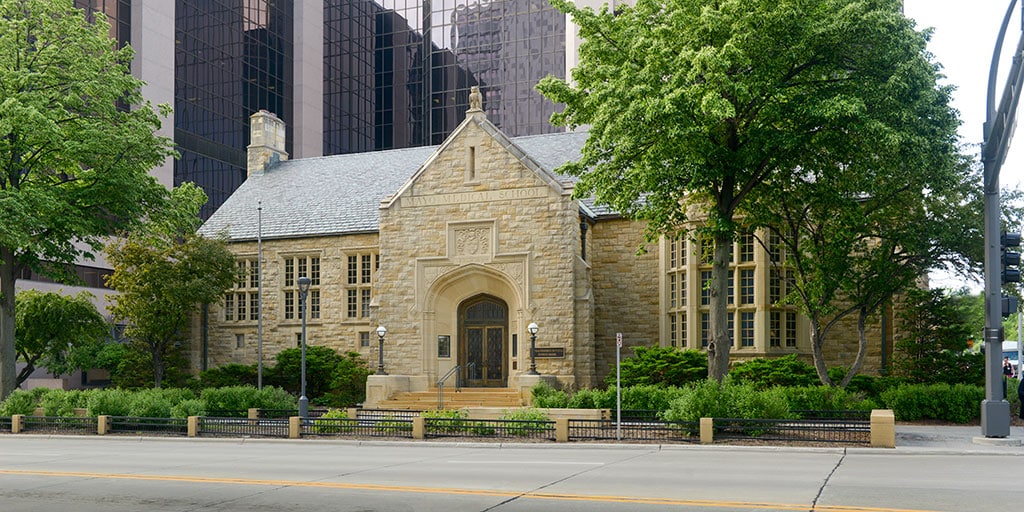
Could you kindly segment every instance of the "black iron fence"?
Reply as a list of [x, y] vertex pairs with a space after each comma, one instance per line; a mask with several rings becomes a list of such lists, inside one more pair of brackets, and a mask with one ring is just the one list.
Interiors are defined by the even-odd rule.
[[[111, 434], [242, 437], [285, 437], [416, 438], [480, 438], [538, 440], [688, 443], [701, 441], [701, 424], [697, 422], [666, 422], [643, 415], [624, 415], [621, 422], [612, 419], [518, 420], [419, 417], [416, 411], [374, 410], [358, 410], [354, 418], [312, 416], [304, 421], [294, 417], [274, 418], [205, 417], [197, 418], [190, 433], [188, 418], [164, 418], [106, 417], [107, 432]], [[711, 421], [710, 438], [713, 442], [751, 441], [871, 444], [871, 421], [855, 419], [750, 419], [716, 418]], [[19, 431], [36, 433], [98, 434], [99, 420], [95, 417], [55, 417], [23, 416]], [[11, 432], [16, 429], [11, 417], [0, 418], [0, 432]]]
[[44, 433], [74, 434], [89, 433], [96, 433], [97, 429], [97, 418], [93, 417], [49, 417], [25, 416], [23, 427], [26, 432]]
[[432, 438], [443, 437], [476, 437], [555, 440], [555, 422], [542, 420], [515, 420], [443, 418], [424, 418], [424, 436]]
[[157, 435], [176, 436], [187, 436], [188, 432], [187, 418], [151, 418], [114, 416], [110, 417], [109, 432], [115, 434]]
[[383, 417], [373, 419], [361, 418], [320, 418], [303, 423], [301, 427], [302, 436], [339, 436], [362, 437], [386, 437], [413, 438], [413, 420], [409, 418], [397, 418], [393, 416]]
[[198, 424], [198, 434], [204, 436], [239, 437], [289, 437], [289, 422], [288, 418], [262, 419], [252, 419], [232, 417], [200, 417]]
[[846, 420], [789, 420], [767, 419], [721, 419], [715, 418], [714, 423], [714, 440], [745, 440], [838, 443], [855, 443], [866, 444], [870, 442], [870, 423], [866, 421]]
[[650, 420], [646, 421], [628, 421], [624, 420], [620, 423], [614, 420], [594, 420], [568, 419], [569, 438], [575, 440], [625, 440], [671, 442], [700, 442], [699, 422], [663, 422]]

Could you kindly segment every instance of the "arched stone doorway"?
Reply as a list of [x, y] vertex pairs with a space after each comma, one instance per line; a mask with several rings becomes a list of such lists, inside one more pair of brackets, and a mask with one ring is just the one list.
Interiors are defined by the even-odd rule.
[[463, 301], [458, 307], [459, 335], [458, 363], [464, 370], [464, 384], [468, 387], [506, 387], [508, 378], [509, 344], [508, 340], [509, 320], [508, 305], [502, 300], [486, 294], [481, 294]]

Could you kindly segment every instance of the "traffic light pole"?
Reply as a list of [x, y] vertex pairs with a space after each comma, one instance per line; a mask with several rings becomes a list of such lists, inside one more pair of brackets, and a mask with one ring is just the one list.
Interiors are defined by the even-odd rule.
[[985, 369], [986, 396], [981, 405], [981, 418], [982, 434], [986, 437], [1008, 437], [1010, 428], [1010, 409], [1003, 393], [1001, 359], [1001, 346], [1004, 336], [1002, 326], [1002, 281], [1000, 241], [1001, 222], [999, 192], [999, 172], [1005, 159], [1016, 121], [1016, 113], [1024, 70], [1021, 65], [1021, 59], [1024, 54], [1024, 36], [1018, 44], [1013, 62], [998, 109], [995, 104], [995, 87], [999, 58], [1008, 25], [1017, 0], [1011, 0], [998, 35], [990, 69], [982, 159], [984, 170], [984, 237], [985, 241], [984, 262], [985, 286]]

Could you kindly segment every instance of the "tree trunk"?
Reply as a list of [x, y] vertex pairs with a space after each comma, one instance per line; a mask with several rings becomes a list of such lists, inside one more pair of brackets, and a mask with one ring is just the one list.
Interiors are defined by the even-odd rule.
[[731, 241], [727, 236], [719, 235], [715, 238], [711, 285], [709, 289], [710, 299], [709, 323], [712, 331], [712, 337], [707, 347], [708, 361], [708, 378], [721, 382], [728, 373], [732, 340], [728, 328], [728, 312], [727, 308], [728, 294], [728, 265], [731, 254]]
[[16, 387], [16, 356], [15, 333], [15, 263], [13, 251], [5, 247], [0, 247], [0, 402], [13, 392]]
[[866, 322], [869, 313], [866, 308], [860, 308], [858, 316], [858, 329], [859, 341], [858, 352], [854, 362], [849, 371], [842, 380], [839, 385], [844, 388], [849, 384], [852, 379], [860, 370], [866, 358], [867, 349]]
[[810, 322], [810, 338], [812, 349], [813, 363], [820, 381], [824, 385], [832, 386], [834, 384], [828, 374], [827, 367], [824, 362], [822, 349], [823, 341], [823, 335], [820, 323], [817, 319], [812, 318]]
[[164, 374], [164, 367], [162, 355], [162, 350], [156, 349], [151, 349], [152, 354], [154, 377], [154, 387], [158, 389], [161, 388]]

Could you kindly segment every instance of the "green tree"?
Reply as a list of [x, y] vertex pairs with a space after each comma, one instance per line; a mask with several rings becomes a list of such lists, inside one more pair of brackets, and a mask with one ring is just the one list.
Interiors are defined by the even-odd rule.
[[131, 345], [140, 349], [151, 358], [154, 385], [158, 388], [162, 385], [166, 361], [177, 353], [180, 345], [184, 340], [191, 316], [200, 305], [216, 302], [234, 284], [237, 274], [235, 259], [223, 240], [205, 238], [194, 233], [199, 224], [198, 210], [208, 199], [203, 191], [190, 182], [172, 190], [170, 207], [153, 213], [147, 226], [107, 244], [107, 256], [114, 269], [107, 283], [120, 293], [114, 296], [111, 311], [114, 317], [127, 322], [125, 334]]
[[939, 147], [925, 155], [937, 157], [914, 166], [901, 159], [871, 162], [863, 169], [853, 165], [816, 172], [812, 170], [780, 181], [753, 200], [746, 221], [767, 228], [781, 247], [772, 249], [784, 256], [772, 262], [774, 275], [788, 277], [786, 302], [796, 305], [809, 319], [813, 362], [822, 384], [833, 385], [822, 355], [830, 332], [846, 317], [853, 316], [857, 319], [858, 349], [839, 385], [846, 386], [865, 362], [868, 345], [866, 330], [870, 318], [892, 300], [895, 295], [917, 286], [919, 278], [930, 268], [944, 263], [965, 268], [975, 264], [973, 247], [982, 245], [980, 226], [981, 197], [980, 176], [971, 170], [967, 160], [945, 158], [942, 139], [921, 140]]
[[579, 197], [591, 195], [628, 216], [646, 221], [648, 240], [680, 234], [689, 219], [704, 222], [699, 234], [713, 240], [710, 319], [712, 335], [708, 348], [709, 377], [721, 380], [728, 371], [730, 345], [727, 319], [727, 267], [738, 214], [750, 199], [784, 176], [848, 166], [863, 170], [873, 161], [899, 157], [911, 165], [956, 153], [951, 145], [931, 159], [921, 156], [937, 144], [915, 145], [931, 137], [944, 140], [957, 124], [945, 90], [936, 86], [937, 72], [926, 49], [927, 33], [914, 31], [914, 23], [903, 16], [899, 0], [639, 0], [635, 7], [619, 5], [596, 12], [564, 0], [553, 0], [553, 5], [572, 16], [581, 29], [580, 61], [569, 81], [546, 77], [537, 87], [548, 98], [567, 106], [551, 118], [555, 125], [591, 126], [581, 159], [558, 170], [580, 177], [574, 192]]
[[943, 290], [913, 290], [907, 294], [900, 309], [900, 327], [894, 340], [893, 369], [895, 374], [913, 382], [926, 383], [940, 382], [950, 384], [965, 383], [982, 385], [984, 381], [984, 361], [981, 355], [967, 352], [967, 341], [974, 330], [969, 309], [964, 302], [955, 300]]
[[68, 296], [53, 292], [43, 292], [35, 290], [23, 290], [16, 295], [15, 333], [18, 357], [27, 364], [17, 376], [16, 386], [20, 386], [39, 365], [45, 367], [52, 375], [61, 375], [80, 369], [94, 368], [95, 355], [109, 335], [109, 324], [98, 311], [91, 301], [92, 295], [84, 291], [74, 296]]
[[[102, 15], [90, 24], [70, 0], [0, 0], [0, 400], [15, 388], [15, 279], [27, 269], [63, 282], [74, 278], [69, 266], [79, 259], [91, 259], [107, 235], [134, 225], [142, 216], [165, 200], [166, 188], [147, 172], [172, 154], [171, 140], [153, 134], [160, 126], [158, 112], [140, 96], [142, 82], [131, 76], [129, 66], [133, 55], [130, 47], [118, 48]], [[161, 105], [159, 114], [167, 113]]]

